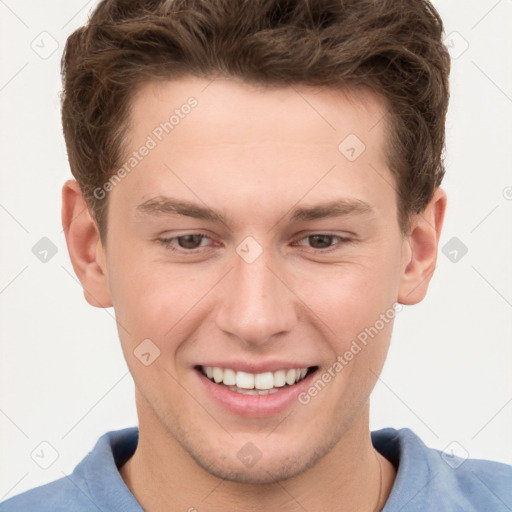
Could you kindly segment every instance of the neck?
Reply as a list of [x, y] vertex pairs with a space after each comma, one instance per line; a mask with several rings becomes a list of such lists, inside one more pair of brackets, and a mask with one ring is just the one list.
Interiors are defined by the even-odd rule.
[[375, 451], [371, 442], [368, 418], [368, 405], [343, 434], [336, 444], [315, 464], [296, 476], [266, 484], [242, 483], [219, 478], [204, 469], [194, 461], [187, 451], [165, 430], [160, 421], [147, 410], [141, 411], [138, 402], [139, 417], [139, 441], [135, 453], [119, 470], [125, 483], [145, 511], [150, 512], [168, 511], [170, 502], [175, 510], [203, 510], [207, 508], [209, 512], [254, 511], [265, 509], [293, 512], [333, 510], [340, 512], [373, 512], [383, 507], [391, 490], [396, 474], [395, 469], [390, 462]]

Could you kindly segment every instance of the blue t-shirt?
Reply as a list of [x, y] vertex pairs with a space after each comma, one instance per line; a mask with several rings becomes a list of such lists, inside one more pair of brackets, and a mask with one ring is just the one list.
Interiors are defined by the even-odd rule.
[[[460, 458], [425, 446], [418, 436], [408, 429], [398, 430], [388, 428], [372, 432], [372, 442], [375, 448], [398, 469], [396, 479], [383, 512], [475, 512], [512, 512], [512, 466], [490, 461]], [[115, 511], [132, 512], [142, 512], [143, 510], [125, 484], [118, 470], [133, 454], [138, 442], [138, 427], [132, 427], [107, 433], [100, 437], [92, 451], [79, 463], [71, 474], [55, 481], [32, 489], [0, 503], [0, 512], [111, 512]]]

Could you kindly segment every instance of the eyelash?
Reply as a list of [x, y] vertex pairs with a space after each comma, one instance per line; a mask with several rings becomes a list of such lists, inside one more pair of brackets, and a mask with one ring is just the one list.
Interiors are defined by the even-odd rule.
[[[174, 252], [180, 252], [183, 254], [194, 254], [202, 248], [200, 247], [190, 250], [182, 248], [177, 249], [172, 243], [174, 240], [191, 235], [196, 235], [202, 237], [201, 241], [205, 239], [211, 239], [206, 233], [189, 233], [173, 237], [157, 239], [158, 242], [166, 248]], [[307, 235], [298, 240], [298, 242], [302, 241], [314, 236], [323, 236], [330, 237], [334, 239], [338, 239], [339, 243], [350, 243], [352, 239], [328, 233], [317, 232]], [[323, 254], [332, 252], [338, 249], [335, 245], [326, 249], [310, 249], [314, 252], [324, 253]]]

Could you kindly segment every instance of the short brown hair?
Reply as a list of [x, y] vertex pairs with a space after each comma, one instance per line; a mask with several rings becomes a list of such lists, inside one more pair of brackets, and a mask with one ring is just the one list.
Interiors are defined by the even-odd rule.
[[400, 227], [405, 234], [410, 229], [410, 214], [421, 213], [444, 176], [445, 120], [449, 97], [450, 56], [442, 41], [444, 24], [429, 0], [104, 0], [98, 4], [85, 26], [78, 29], [67, 40], [62, 60], [62, 122], [71, 170], [98, 225], [103, 240], [106, 235], [107, 198], [98, 200], [93, 191], [108, 181], [123, 161], [131, 101], [140, 86], [151, 80], [171, 80], [190, 75], [206, 78], [223, 77], [240, 79], [247, 83], [272, 87], [298, 84], [350, 89], [369, 88], [385, 99], [388, 106], [387, 164], [395, 177]]

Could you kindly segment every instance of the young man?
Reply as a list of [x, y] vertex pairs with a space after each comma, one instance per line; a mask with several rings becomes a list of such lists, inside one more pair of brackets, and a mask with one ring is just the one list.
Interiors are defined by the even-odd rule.
[[114, 307], [123, 351], [135, 383], [139, 427], [106, 433], [71, 475], [14, 497], [0, 505], [1, 511], [253, 511], [369, 511], [510, 510], [512, 506], [512, 468], [501, 463], [453, 458], [449, 463], [408, 429], [369, 431], [369, 397], [386, 358], [396, 309], [422, 301], [434, 270], [447, 199], [440, 185], [443, 175], [444, 122], [448, 101], [449, 54], [441, 42], [443, 27], [437, 11], [425, 0], [337, 1], [222, 0], [120, 1], [101, 1], [88, 23], [69, 37], [63, 59], [63, 126], [74, 180], [64, 183], [62, 217], [71, 260], [88, 302], [95, 307]]

